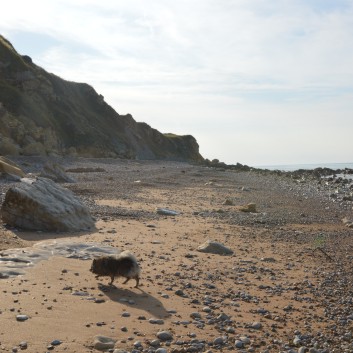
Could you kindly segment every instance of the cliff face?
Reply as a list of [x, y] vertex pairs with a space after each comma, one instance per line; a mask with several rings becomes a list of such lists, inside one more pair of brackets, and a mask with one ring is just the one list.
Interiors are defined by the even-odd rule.
[[191, 136], [179, 136], [171, 134], [163, 134], [144, 123], [137, 123], [130, 114], [120, 115], [104, 101], [104, 97], [87, 84], [66, 81], [55, 75], [47, 72], [33, 63], [30, 57], [19, 55], [10, 43], [0, 35], [0, 154], [5, 155], [48, 155], [52, 154], [65, 155], [75, 155], [91, 157], [113, 157], [147, 159], [162, 159], [199, 162], [203, 160], [196, 140]]

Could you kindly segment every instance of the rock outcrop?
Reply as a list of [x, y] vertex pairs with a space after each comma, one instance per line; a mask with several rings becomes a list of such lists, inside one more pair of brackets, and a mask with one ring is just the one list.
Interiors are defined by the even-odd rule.
[[104, 97], [87, 84], [66, 81], [55, 75], [47, 72], [33, 63], [30, 57], [19, 55], [10, 42], [0, 35], [0, 154], [7, 155], [76, 155], [86, 157], [101, 157], [173, 160], [196, 162], [202, 162], [203, 159], [199, 152], [199, 147], [194, 137], [190, 136], [180, 136], [172, 134], [163, 134], [144, 123], [136, 122], [130, 114], [120, 115], [109, 105], [104, 101]]
[[1, 210], [1, 215], [3, 222], [10, 226], [20, 228], [26, 230], [53, 231], [57, 232], [74, 231], [80, 231], [94, 228], [94, 222], [88, 210], [74, 195], [71, 191], [64, 188], [49, 179], [41, 178], [34, 179], [24, 178], [19, 184], [9, 189], [6, 194]]
[[207, 240], [204, 244], [200, 245], [197, 249], [197, 251], [205, 253], [208, 253], [222, 255], [231, 255], [234, 253], [233, 251], [222, 244], [218, 242], [210, 240]]
[[25, 175], [21, 168], [7, 158], [0, 156], [0, 175], [8, 176], [15, 179], [19, 179], [24, 177]]

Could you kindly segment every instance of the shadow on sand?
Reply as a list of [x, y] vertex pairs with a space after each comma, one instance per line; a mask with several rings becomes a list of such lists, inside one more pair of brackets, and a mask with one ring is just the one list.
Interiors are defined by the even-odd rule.
[[143, 290], [139, 288], [134, 289], [134, 291], [127, 289], [118, 288], [114, 285], [105, 285], [99, 282], [98, 287], [108, 298], [115, 302], [123, 303], [122, 304], [143, 310], [147, 312], [154, 318], [160, 318], [160, 319], [169, 317], [170, 315], [166, 310], [163, 305], [159, 300], [147, 293]]
[[17, 237], [25, 241], [35, 241], [33, 242], [39, 241], [55, 239], [75, 238], [79, 238], [79, 237], [97, 232], [97, 228], [93, 228], [89, 230], [85, 231], [75, 232], [58, 232], [42, 231], [16, 230], [9, 228], [8, 227], [8, 231], [12, 231]]

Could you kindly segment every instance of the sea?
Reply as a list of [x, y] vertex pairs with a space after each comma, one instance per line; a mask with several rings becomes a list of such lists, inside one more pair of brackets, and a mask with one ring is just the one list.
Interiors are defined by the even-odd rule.
[[255, 167], [264, 169], [275, 170], [288, 171], [292, 171], [302, 169], [312, 170], [320, 167], [323, 168], [329, 168], [335, 170], [348, 168], [353, 169], [353, 163], [321, 163], [319, 164], [299, 164], [277, 165], [271, 165], [253, 166]]

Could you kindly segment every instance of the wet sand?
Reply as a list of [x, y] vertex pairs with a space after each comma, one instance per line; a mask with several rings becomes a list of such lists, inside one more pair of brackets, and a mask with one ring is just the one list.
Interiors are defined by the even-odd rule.
[[[43, 352], [52, 348], [57, 352], [84, 352], [97, 351], [92, 347], [94, 335], [102, 335], [117, 340], [115, 349], [152, 351], [160, 347], [170, 352], [205, 351], [276, 352], [297, 352], [301, 347], [322, 352], [352, 352], [352, 244], [352, 230], [345, 227], [341, 221], [350, 211], [333, 202], [312, 183], [298, 183], [285, 177], [264, 176], [249, 172], [234, 172], [194, 166], [183, 163], [80, 159], [61, 161], [65, 168], [101, 168], [99, 172], [68, 173], [79, 181], [74, 184], [66, 184], [90, 209], [96, 220], [96, 230], [90, 233], [54, 234], [1, 228], [0, 249], [10, 254], [12, 248], [31, 247], [42, 240], [112, 247], [113, 251], [130, 250], [135, 254], [142, 268], [141, 287], [135, 289], [133, 280], [124, 285], [119, 278], [109, 287], [109, 278], [96, 279], [89, 270], [91, 263], [89, 259], [67, 257], [67, 253], [56, 251], [50, 256], [25, 269], [22, 275], [1, 279], [0, 303], [0, 348], [9, 351], [26, 341], [29, 352]], [[197, 252], [197, 247], [209, 239], [220, 242], [234, 251], [231, 257]], [[19, 161], [27, 173], [38, 174], [42, 160]], [[160, 342], [160, 346], [151, 345], [158, 332], [166, 329], [174, 336], [170, 342]], [[258, 213], [240, 213], [237, 206], [255, 202]], [[179, 212], [176, 216], [157, 215], [156, 207], [163, 207]], [[1, 182], [2, 197], [12, 182]], [[29, 318], [22, 322], [15, 319], [20, 313]], [[223, 205], [225, 200], [231, 200], [234, 205]], [[53, 340], [59, 340], [61, 344], [50, 346]]]

